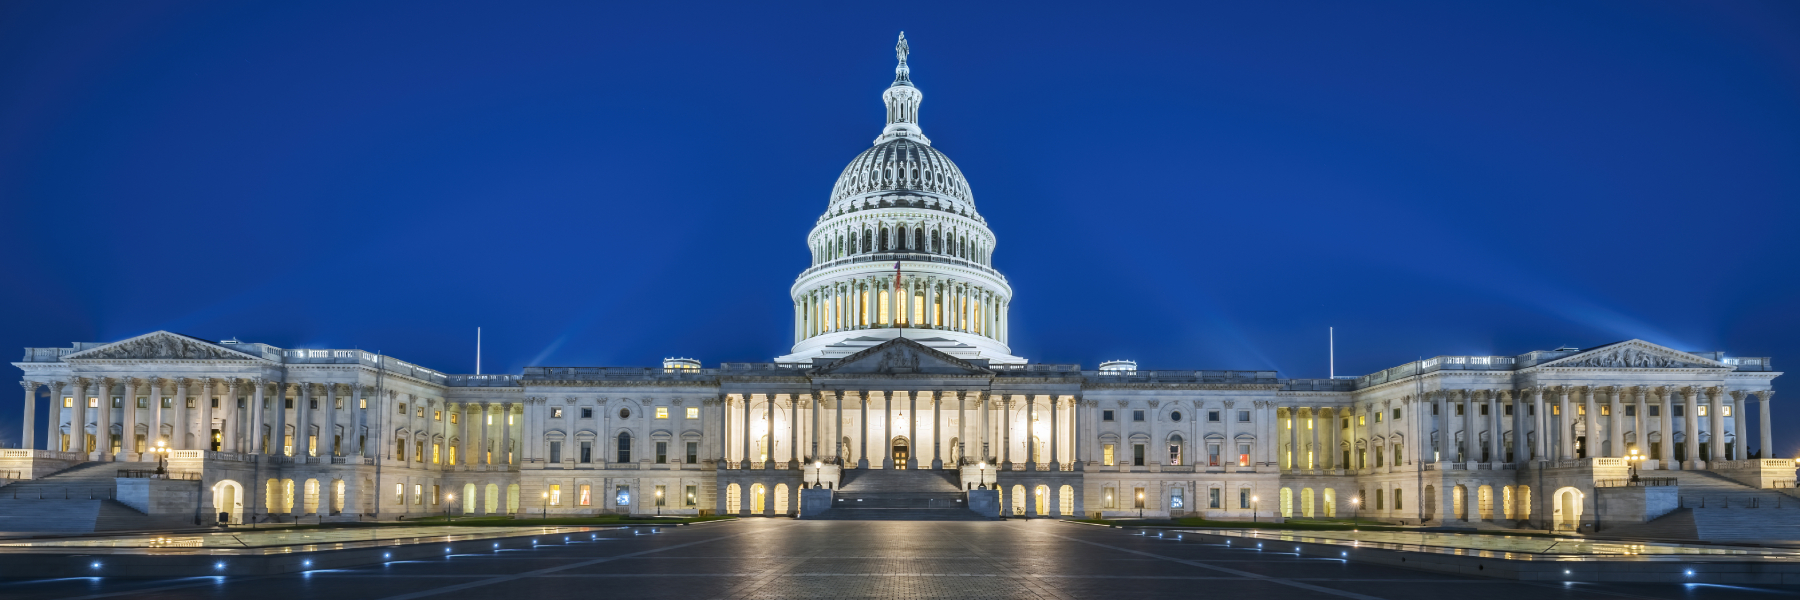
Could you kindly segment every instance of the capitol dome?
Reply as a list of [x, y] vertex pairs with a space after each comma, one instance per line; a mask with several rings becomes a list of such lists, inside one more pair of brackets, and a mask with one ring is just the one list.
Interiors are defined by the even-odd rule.
[[959, 169], [948, 157], [925, 142], [909, 139], [893, 139], [877, 144], [857, 156], [843, 171], [832, 189], [829, 216], [853, 210], [891, 206], [911, 206], [936, 209], [975, 217], [973, 197], [966, 180]]

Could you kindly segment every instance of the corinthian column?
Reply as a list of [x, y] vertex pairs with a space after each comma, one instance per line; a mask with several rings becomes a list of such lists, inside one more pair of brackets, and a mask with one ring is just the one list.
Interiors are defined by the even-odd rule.
[[35, 400], [37, 389], [41, 384], [37, 382], [28, 380], [20, 382], [24, 393], [24, 410], [21, 433], [21, 443], [20, 448], [27, 449], [35, 449]]
[[1725, 429], [1724, 431], [1723, 400], [1724, 395], [1722, 387], [1711, 387], [1706, 390], [1709, 406], [1709, 445], [1708, 462], [1722, 461], [1726, 459], [1724, 448]]
[[83, 454], [87, 453], [86, 447], [87, 395], [89, 380], [84, 378], [76, 377], [69, 380], [72, 388], [72, 405], [69, 429], [69, 438], [68, 451]]
[[1772, 444], [1772, 417], [1770, 411], [1770, 402], [1773, 390], [1764, 390], [1757, 394], [1759, 410], [1759, 458], [1776, 458]]
[[1678, 392], [1682, 395], [1684, 406], [1684, 443], [1683, 470], [1697, 468], [1699, 436], [1698, 411], [1698, 399], [1699, 389], [1693, 386], [1682, 387]]
[[1745, 406], [1744, 398], [1746, 393], [1742, 391], [1729, 391], [1732, 402], [1733, 429], [1736, 440], [1728, 458], [1735, 460], [1743, 460], [1747, 457], [1746, 449], [1749, 437], [1747, 430], [1747, 417], [1744, 410]]

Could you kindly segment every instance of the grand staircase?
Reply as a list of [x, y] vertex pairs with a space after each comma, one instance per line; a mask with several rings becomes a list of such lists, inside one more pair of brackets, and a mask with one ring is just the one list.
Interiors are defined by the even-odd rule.
[[991, 520], [970, 510], [967, 505], [966, 494], [958, 488], [957, 475], [954, 470], [846, 470], [834, 495], [833, 508], [810, 518], [829, 520], [927, 520], [968, 521]]
[[1645, 523], [1603, 530], [1601, 535], [1645, 538], [1720, 541], [1800, 542], [1800, 499], [1778, 490], [1754, 488], [1708, 471], [1657, 471], [1657, 477], [1672, 477], [1678, 480], [1681, 508]]
[[191, 518], [152, 517], [117, 501], [116, 478], [119, 470], [155, 470], [155, 463], [122, 462], [88, 462], [43, 478], [19, 481], [0, 487], [0, 534], [59, 533], [163, 529], [193, 526]]

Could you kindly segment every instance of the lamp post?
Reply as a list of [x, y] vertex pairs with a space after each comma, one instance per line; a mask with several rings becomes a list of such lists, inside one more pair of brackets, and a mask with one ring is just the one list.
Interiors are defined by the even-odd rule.
[[655, 503], [657, 510], [657, 516], [660, 517], [661, 509], [663, 505], [663, 498], [664, 490], [662, 486], [657, 486], [655, 489]]
[[156, 475], [161, 476], [166, 476], [167, 457], [168, 449], [165, 441], [159, 440], [156, 448], [151, 449], [157, 458], [157, 464]]
[[1258, 517], [1257, 513], [1259, 506], [1259, 500], [1258, 496], [1253, 495], [1251, 498], [1252, 502], [1252, 509], [1253, 523], [1257, 522]]
[[[979, 489], [985, 490], [987, 489], [985, 475], [985, 460], [984, 462], [979, 463], [978, 478]], [[1796, 463], [1800, 463], [1800, 459], [1796, 459]]]
[[822, 488], [822, 461], [815, 460], [815, 474], [814, 489], [818, 489]]
[[1353, 527], [1355, 527], [1359, 516], [1360, 506], [1360, 497], [1352, 498], [1353, 510]]
[[543, 501], [543, 518], [547, 520], [547, 511], [548, 499], [549, 495], [547, 491], [546, 491], [541, 494]]
[[451, 505], [453, 504], [455, 497], [454, 493], [448, 493], [446, 497], [445, 511], [447, 523], [451, 521]]
[[1143, 517], [1144, 503], [1144, 493], [1140, 490], [1136, 492], [1135, 503], [1137, 505], [1140, 521]]
[[1638, 463], [1645, 458], [1637, 449], [1633, 448], [1630, 453], [1626, 458], [1628, 465], [1630, 482], [1635, 484], [1641, 480], [1638, 471]]

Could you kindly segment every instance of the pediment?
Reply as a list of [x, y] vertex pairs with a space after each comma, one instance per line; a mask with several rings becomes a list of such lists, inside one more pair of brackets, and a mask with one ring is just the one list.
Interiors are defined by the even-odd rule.
[[814, 370], [815, 375], [991, 375], [992, 371], [905, 338], [896, 338], [866, 349]]
[[1624, 369], [1714, 368], [1730, 368], [1716, 361], [1639, 340], [1629, 340], [1595, 348], [1573, 355], [1541, 364], [1540, 367], [1570, 367]]
[[63, 361], [88, 359], [121, 360], [264, 360], [260, 357], [217, 345], [195, 338], [166, 331], [158, 331], [63, 356]]

